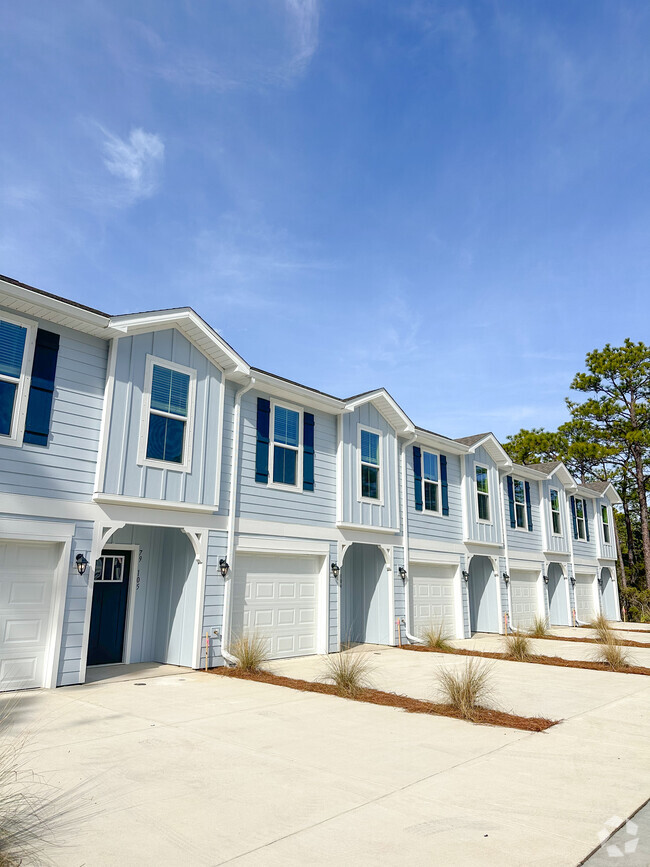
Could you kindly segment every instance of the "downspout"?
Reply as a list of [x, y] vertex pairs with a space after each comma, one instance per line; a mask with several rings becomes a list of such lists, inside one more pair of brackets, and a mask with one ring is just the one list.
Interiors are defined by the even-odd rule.
[[230, 644], [230, 618], [231, 586], [233, 578], [235, 524], [237, 496], [240, 444], [241, 400], [244, 394], [250, 390], [255, 385], [256, 379], [252, 377], [250, 383], [236, 393], [233, 418], [233, 447], [231, 465], [229, 508], [227, 523], [227, 544], [226, 559], [230, 566], [229, 573], [224, 580], [224, 599], [222, 625], [221, 655], [228, 664], [236, 664], [238, 660], [225, 649]]
[[[505, 502], [505, 492], [502, 477], [499, 481], [502, 529], [503, 537], [504, 557], [506, 565], [506, 572], [509, 576], [510, 574], [508, 532], [506, 523]], [[506, 588], [506, 592], [508, 603], [508, 619], [512, 629], [512, 611], [511, 584], [510, 579]], [[499, 586], [503, 576], [498, 576]]]
[[[578, 625], [586, 625], [578, 621], [577, 612], [577, 608], [576, 593], [575, 589], [576, 583], [575, 558], [574, 553], [574, 539], [572, 522], [572, 518], [570, 512], [566, 490], [564, 490], [565, 518], [566, 518], [567, 534], [570, 545], [570, 558], [572, 575], [569, 580], [573, 589], [573, 611], [575, 618], [575, 625], [572, 619], [571, 626]], [[571, 594], [569, 590], [569, 603], [571, 603]]]
[[407, 480], [406, 449], [415, 442], [417, 438], [417, 434], [413, 434], [412, 438], [403, 443], [402, 448], [401, 460], [402, 466], [402, 494], [403, 534], [404, 564], [407, 571], [407, 584], [405, 588], [405, 633], [406, 637], [410, 642], [419, 644], [423, 643], [420, 639], [411, 634], [410, 629], [411, 612], [410, 598], [412, 583], [411, 585], [410, 566], [410, 554], [408, 520], [408, 499]]

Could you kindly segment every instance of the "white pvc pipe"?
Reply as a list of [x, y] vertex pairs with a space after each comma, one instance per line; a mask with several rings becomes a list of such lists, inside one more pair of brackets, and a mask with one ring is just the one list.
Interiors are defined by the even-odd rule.
[[221, 655], [228, 664], [235, 664], [239, 661], [227, 651], [230, 641], [230, 604], [232, 592], [231, 587], [234, 571], [234, 536], [237, 496], [237, 478], [239, 465], [240, 439], [241, 401], [244, 394], [255, 385], [256, 379], [252, 377], [250, 383], [236, 393], [233, 417], [233, 449], [231, 463], [230, 491], [227, 530], [227, 544], [226, 559], [230, 567], [229, 573], [224, 580], [224, 601], [222, 623]]

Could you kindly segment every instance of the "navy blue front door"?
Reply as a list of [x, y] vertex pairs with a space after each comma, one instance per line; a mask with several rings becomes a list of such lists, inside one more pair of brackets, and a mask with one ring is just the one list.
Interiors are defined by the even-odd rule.
[[122, 662], [125, 628], [131, 555], [129, 551], [112, 551], [104, 554], [97, 562], [95, 570], [87, 665], [98, 665]]

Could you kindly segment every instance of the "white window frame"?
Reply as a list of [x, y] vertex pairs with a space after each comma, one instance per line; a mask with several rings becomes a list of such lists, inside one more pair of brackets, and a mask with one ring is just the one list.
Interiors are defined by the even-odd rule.
[[26, 329], [26, 335], [20, 375], [18, 378], [0, 374], [0, 380], [12, 383], [17, 386], [10, 431], [9, 435], [0, 435], [0, 445], [16, 447], [22, 447], [25, 427], [34, 351], [37, 328], [37, 323], [0, 311], [0, 319]]
[[[473, 479], [475, 492], [476, 514], [476, 519], [478, 523], [489, 525], [493, 523], [492, 517], [493, 511], [491, 501], [492, 496], [491, 491], [490, 468], [482, 463], [475, 462], [474, 467], [474, 474]], [[486, 471], [488, 487], [488, 493], [478, 491], [477, 470], [482, 468]], [[489, 519], [479, 518], [479, 496], [483, 496], [487, 497], [488, 505]]]
[[[601, 521], [603, 529], [603, 544], [612, 545], [611, 538], [611, 523], [609, 518], [610, 514], [607, 504], [601, 503]], [[605, 537], [609, 536], [609, 538]]]
[[[271, 400], [271, 407], [269, 437], [269, 474], [268, 487], [283, 490], [303, 492], [303, 434], [304, 424], [302, 408], [288, 402]], [[298, 425], [298, 447], [278, 443], [278, 447], [297, 451], [296, 470], [296, 481], [294, 485], [273, 481], [274, 459], [276, 442], [274, 438], [275, 432], [275, 415], [276, 407], [292, 411], [298, 413], [299, 418]]]
[[[196, 392], [196, 370], [162, 358], [147, 354], [146, 360], [144, 386], [142, 398], [142, 405], [138, 454], [138, 465], [179, 472], [191, 473], [194, 432]], [[151, 395], [153, 371], [154, 365], [167, 368], [188, 375], [190, 379], [188, 394], [188, 406], [187, 417], [151, 410]], [[146, 455], [148, 439], [149, 420], [151, 412], [165, 417], [176, 418], [185, 422], [183, 445], [183, 463], [149, 458]]]
[[[375, 505], [383, 505], [384, 499], [384, 483], [383, 440], [384, 436], [383, 432], [368, 425], [357, 423], [357, 466], [358, 501]], [[361, 448], [361, 434], [362, 430], [379, 436], [378, 451], [378, 464], [377, 464], [379, 484], [378, 485], [378, 498], [362, 497], [362, 468], [363, 464], [361, 458], [362, 453]], [[376, 466], [371, 463], [366, 466]]]
[[[422, 501], [423, 511], [427, 512], [434, 515], [440, 515], [442, 512], [442, 505], [441, 498], [442, 492], [440, 475], [441, 475], [440, 457], [439, 453], [426, 449], [422, 449], [422, 464], [421, 473], [422, 495]], [[428, 454], [436, 458], [438, 470], [438, 481], [433, 481], [425, 479], [424, 468], [424, 454]], [[437, 486], [437, 500], [438, 508], [434, 510], [426, 508], [426, 484], [432, 484]]]
[[[549, 493], [549, 505], [551, 517], [551, 534], [554, 536], [562, 536], [562, 523], [560, 505], [560, 498], [559, 489], [555, 488], [550, 488]], [[560, 530], [556, 532], [554, 528], [554, 524], [553, 517], [557, 513]], [[554, 491], [557, 496], [557, 509], [553, 509], [553, 500], [552, 495]]]
[[[585, 498], [575, 497], [576, 524], [577, 534], [577, 541], [586, 541], [586, 523], [585, 519], [587, 507]], [[578, 503], [582, 502], [583, 516], [581, 519], [578, 514]], [[580, 521], [582, 521], [582, 535], [580, 531]]]
[[[515, 518], [515, 528], [510, 528], [520, 531], [528, 531], [528, 512], [526, 498], [526, 480], [512, 476], [513, 484], [513, 499]], [[520, 483], [523, 489], [523, 493], [524, 499], [523, 504], [517, 502], [515, 491], [515, 486], [517, 482]], [[519, 526], [517, 519], [517, 505], [523, 505], [523, 515], [524, 521], [523, 526]]]

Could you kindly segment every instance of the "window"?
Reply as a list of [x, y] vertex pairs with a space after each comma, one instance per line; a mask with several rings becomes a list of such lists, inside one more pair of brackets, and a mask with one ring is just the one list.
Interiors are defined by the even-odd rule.
[[482, 521], [490, 521], [490, 507], [489, 498], [488, 471], [486, 467], [476, 466], [475, 470], [476, 476], [477, 501], [478, 507], [478, 518]]
[[608, 510], [606, 505], [601, 505], [601, 511], [603, 527], [603, 532], [604, 540], [605, 544], [610, 544], [611, 537], [610, 532], [609, 519], [609, 515]]
[[515, 513], [515, 522], [517, 528], [527, 529], [526, 510], [525, 485], [523, 481], [515, 478], [513, 478], [513, 490]]
[[147, 355], [147, 363], [141, 432], [141, 451], [139, 462], [158, 467], [189, 471], [191, 463], [191, 453], [195, 383], [196, 371]]
[[575, 497], [575, 501], [576, 517], [577, 535], [579, 539], [584, 540], [586, 539], [585, 517], [586, 511], [586, 500]]
[[561, 535], [561, 523], [559, 499], [559, 494], [557, 489], [551, 489], [550, 492], [551, 514], [552, 520], [552, 532], [556, 535]]
[[298, 471], [300, 439], [300, 412], [274, 404], [273, 413], [273, 482], [278, 484], [296, 486], [299, 475]]
[[120, 583], [123, 581], [124, 569], [124, 555], [113, 555], [109, 556], [103, 555], [96, 562], [94, 577], [94, 582], [105, 582]]
[[0, 437], [18, 439], [18, 419], [24, 383], [23, 379], [24, 369], [25, 352], [28, 340], [28, 328], [12, 321], [0, 320]]
[[423, 474], [424, 496], [424, 507], [426, 511], [436, 512], [440, 512], [440, 497], [438, 467], [438, 459], [437, 455], [423, 451]]
[[379, 452], [380, 440], [380, 433], [360, 428], [359, 437], [361, 483], [360, 487], [362, 499], [380, 500], [381, 496], [380, 479], [380, 456]]

